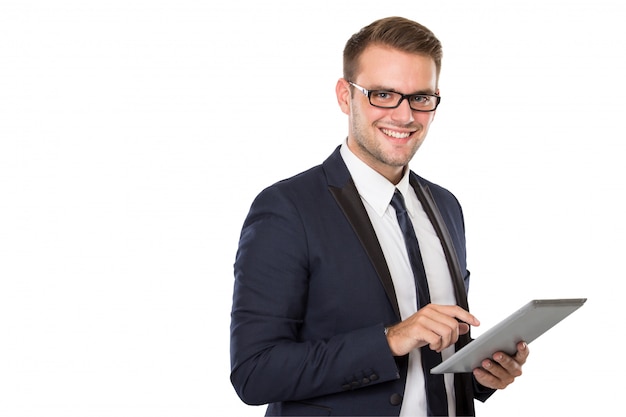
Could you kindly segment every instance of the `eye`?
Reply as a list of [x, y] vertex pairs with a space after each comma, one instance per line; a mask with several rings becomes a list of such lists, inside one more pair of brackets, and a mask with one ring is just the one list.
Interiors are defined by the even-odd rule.
[[411, 102], [416, 104], [425, 105], [429, 103], [431, 101], [431, 97], [426, 95], [414, 95], [412, 96], [411, 97]]
[[394, 97], [394, 93], [386, 91], [373, 91], [372, 94], [372, 98], [378, 101], [388, 101]]

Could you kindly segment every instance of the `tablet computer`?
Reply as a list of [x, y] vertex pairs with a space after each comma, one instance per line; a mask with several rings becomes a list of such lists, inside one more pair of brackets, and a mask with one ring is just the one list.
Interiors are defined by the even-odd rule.
[[440, 364], [431, 369], [431, 373], [456, 373], [471, 372], [474, 368], [479, 367], [484, 359], [489, 358], [497, 351], [501, 351], [511, 355], [515, 353], [517, 343], [523, 341], [530, 343], [580, 307], [585, 303], [586, 298], [579, 298], [575, 299], [538, 299], [532, 300], [496, 325], [462, 348]]

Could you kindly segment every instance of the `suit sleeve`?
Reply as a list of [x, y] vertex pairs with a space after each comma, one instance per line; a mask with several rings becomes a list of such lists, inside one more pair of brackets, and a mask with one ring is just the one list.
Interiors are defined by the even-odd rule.
[[282, 401], [301, 400], [357, 388], [365, 381], [371, 385], [399, 378], [398, 369], [384, 337], [382, 323], [341, 334], [329, 333], [329, 337], [316, 340], [302, 340], [300, 329], [307, 324], [307, 312], [316, 305], [308, 305], [310, 276], [307, 234], [297, 205], [278, 187], [274, 186], [263, 191], [255, 200], [243, 226], [234, 267], [235, 278], [231, 319], [231, 381], [240, 398], [248, 404], [260, 404]]

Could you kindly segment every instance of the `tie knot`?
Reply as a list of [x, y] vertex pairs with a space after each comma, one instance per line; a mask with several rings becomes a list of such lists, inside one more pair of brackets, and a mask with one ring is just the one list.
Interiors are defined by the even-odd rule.
[[406, 207], [405, 202], [403, 196], [400, 191], [396, 189], [392, 198], [391, 203], [391, 204], [398, 213], [406, 211]]

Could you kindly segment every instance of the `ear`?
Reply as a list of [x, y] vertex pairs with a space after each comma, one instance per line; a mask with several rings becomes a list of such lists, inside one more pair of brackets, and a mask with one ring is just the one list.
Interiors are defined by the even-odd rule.
[[[431, 123], [433, 121], [436, 115], [436, 112], [438, 111], [435, 110], [432, 115]], [[437, 87], [437, 90], [435, 92], [436, 95], [440, 95], [440, 91]]]
[[345, 79], [341, 78], [337, 81], [336, 88], [336, 95], [339, 106], [343, 113], [350, 115], [350, 110], [351, 92], [349, 87], [349, 83]]

